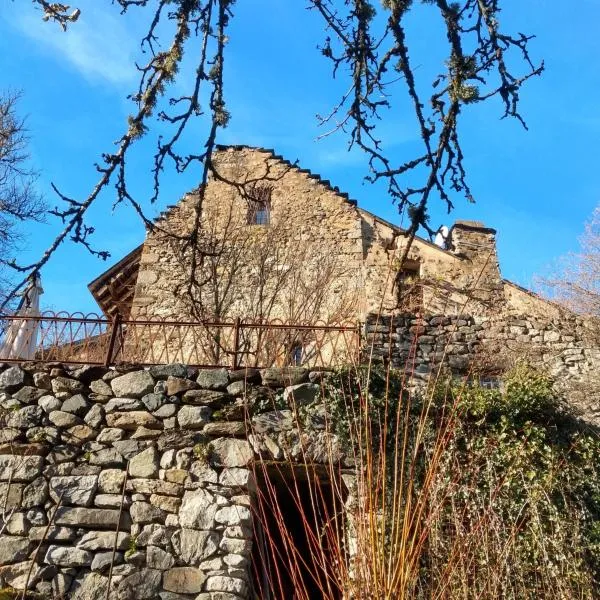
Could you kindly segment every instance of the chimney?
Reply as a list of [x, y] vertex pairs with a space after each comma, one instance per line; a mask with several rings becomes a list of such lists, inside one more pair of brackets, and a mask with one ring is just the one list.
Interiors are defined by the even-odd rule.
[[499, 300], [503, 288], [496, 248], [496, 230], [485, 226], [481, 221], [457, 220], [450, 230], [448, 238], [447, 248], [456, 255], [465, 260], [465, 266], [470, 272], [468, 277], [472, 289], [478, 289], [483, 296], [488, 296], [488, 300]]

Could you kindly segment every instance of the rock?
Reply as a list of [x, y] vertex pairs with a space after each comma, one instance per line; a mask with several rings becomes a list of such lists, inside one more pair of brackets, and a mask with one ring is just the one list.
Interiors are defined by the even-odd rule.
[[22, 561], [27, 559], [29, 554], [33, 547], [32, 543], [28, 537], [23, 537], [0, 535], [0, 565], [5, 565]]
[[123, 482], [125, 478], [125, 471], [117, 469], [107, 469], [100, 472], [98, 479], [98, 489], [101, 493], [110, 494], [119, 494], [122, 492]]
[[178, 449], [188, 447], [193, 447], [202, 436], [200, 433], [192, 431], [165, 431], [157, 440], [157, 447], [160, 452], [164, 452], [170, 449]]
[[89, 463], [92, 465], [98, 465], [103, 467], [116, 466], [122, 466], [125, 464], [125, 460], [121, 454], [114, 448], [108, 448], [92, 453], [89, 457]]
[[130, 460], [129, 467], [129, 473], [132, 478], [156, 478], [158, 475], [160, 458], [157, 449], [154, 447], [150, 447], [136, 455]]
[[128, 479], [126, 486], [127, 491], [145, 494], [154, 494], [178, 496], [182, 493], [183, 489], [181, 485], [174, 483], [152, 479]]
[[113, 392], [111, 387], [105, 381], [101, 380], [97, 380], [90, 383], [90, 390], [95, 394], [103, 396], [109, 396], [109, 397], [113, 396]]
[[176, 483], [182, 485], [184, 484], [189, 476], [188, 470], [183, 469], [168, 469], [163, 471], [161, 478], [168, 482]]
[[225, 468], [219, 476], [219, 483], [226, 486], [243, 488], [251, 491], [256, 488], [256, 484], [253, 472], [251, 470], [242, 468]]
[[134, 398], [127, 398], [115, 397], [109, 400], [105, 406], [105, 411], [109, 413], [112, 412], [124, 412], [143, 409], [143, 404], [141, 400]]
[[22, 500], [22, 508], [27, 509], [43, 505], [46, 501], [48, 497], [48, 484], [44, 477], [41, 476], [36, 478], [23, 489]]
[[218, 438], [210, 442], [210, 460], [213, 466], [222, 467], [245, 467], [253, 460], [254, 454], [250, 445], [246, 440], [223, 438]]
[[113, 560], [113, 551], [108, 552], [95, 553], [91, 566], [91, 570], [94, 572], [108, 573], [110, 569], [111, 564], [118, 565], [123, 563], [123, 552], [114, 552], [114, 562]]
[[166, 392], [168, 396], [176, 396], [181, 394], [190, 390], [196, 389], [198, 387], [197, 383], [193, 381], [188, 379], [169, 376], [166, 385], [167, 385]]
[[121, 440], [125, 434], [123, 430], [118, 428], [104, 428], [96, 438], [98, 442], [103, 443], [109, 444], [113, 442]]
[[60, 477], [54, 477], [50, 479], [50, 496], [58, 505], [59, 501], [63, 505], [70, 505], [89, 506], [92, 502], [97, 488], [98, 476], [64, 476]]
[[123, 498], [118, 494], [102, 494], [100, 493], [95, 496], [93, 503], [95, 507], [102, 508], [120, 508], [122, 501], [124, 507], [128, 507], [130, 503], [127, 497]]
[[26, 536], [30, 530], [30, 525], [24, 513], [10, 511], [4, 518], [4, 524], [6, 532], [11, 535], [18, 536]]
[[158, 546], [164, 549], [165, 548], [170, 547], [173, 530], [168, 528], [163, 525], [155, 524], [149, 524], [143, 526], [136, 538], [137, 547], [145, 547], [151, 545]]
[[269, 368], [261, 371], [262, 384], [270, 387], [284, 387], [304, 383], [308, 378], [308, 373], [307, 369], [300, 367], [287, 367], [283, 368]]
[[12, 398], [24, 404], [31, 404], [36, 403], [40, 398], [44, 396], [47, 390], [42, 390], [34, 387], [28, 386], [24, 386], [15, 393], [14, 393]]
[[226, 369], [222, 368], [223, 369], [209, 369], [200, 371], [196, 380], [199, 386], [205, 389], [218, 390], [225, 389], [229, 383], [229, 376]]
[[190, 594], [195, 594], [200, 592], [207, 576], [197, 568], [191, 567], [176, 567], [165, 572], [163, 579], [163, 588], [167, 591]]
[[289, 410], [277, 410], [259, 414], [252, 417], [252, 430], [256, 433], [276, 433], [293, 429], [294, 425], [294, 420], [293, 413]]
[[160, 509], [166, 512], [174, 513], [178, 513], [179, 508], [181, 504], [181, 500], [177, 497], [154, 494], [150, 496], [150, 503]]
[[148, 371], [142, 370], [127, 373], [111, 380], [110, 384], [115, 396], [120, 397], [140, 398], [145, 395], [152, 392], [154, 388], [154, 379]]
[[14, 441], [20, 437], [22, 433], [19, 429], [13, 428], [4, 427], [0, 429], [0, 443], [4, 444], [5, 443], [10, 443]]
[[179, 520], [182, 527], [208, 530], [214, 528], [214, 516], [218, 508], [213, 495], [205, 489], [197, 489], [199, 490], [186, 491], [183, 497], [181, 506], [179, 510]]
[[13, 509], [21, 507], [24, 484], [7, 483], [3, 482], [0, 485], [0, 507], [2, 507], [3, 511], [9, 511]]
[[[119, 520], [119, 511], [115, 509], [107, 509], [71, 507], [58, 507], [55, 518], [55, 524], [88, 528], [107, 529], [115, 529]], [[121, 526], [124, 530], [129, 528], [129, 522], [126, 514], [123, 514], [121, 521]]]
[[245, 436], [246, 432], [246, 423], [239, 421], [220, 421], [216, 422], [211, 422], [206, 424], [203, 430], [204, 434], [212, 436]]
[[59, 546], [51, 545], [47, 551], [44, 560], [45, 563], [64, 567], [79, 567], [92, 565], [91, 564], [94, 557], [93, 554], [82, 549], [63, 546]]
[[77, 530], [65, 527], [60, 527], [52, 526], [48, 528], [45, 526], [35, 526], [30, 529], [28, 535], [30, 540], [38, 542], [42, 540], [49, 541], [69, 542], [75, 540], [78, 536]]
[[133, 502], [130, 508], [130, 515], [133, 522], [142, 524], [153, 523], [163, 523], [166, 515], [164, 511], [154, 506], [147, 502]]
[[139, 426], [143, 426], [152, 429], [161, 429], [163, 424], [149, 413], [145, 411], [132, 411], [130, 412], [120, 412], [110, 413], [106, 415], [106, 422], [109, 427], [116, 427], [121, 429], [134, 431]]
[[206, 581], [206, 590], [213, 592], [226, 592], [236, 594], [242, 596], [246, 595], [248, 586], [246, 582], [242, 579], [224, 576], [211, 576]]
[[51, 423], [60, 428], [67, 429], [67, 428], [82, 424], [83, 422], [79, 417], [71, 413], [66, 412], [57, 410], [49, 413], [49, 419]]
[[[68, 597], [72, 600], [105, 600], [107, 595], [108, 579], [107, 577], [96, 572], [90, 572], [81, 578], [77, 578], [72, 584], [70, 588]], [[113, 568], [113, 576], [115, 576], [111, 584], [110, 598], [113, 599], [117, 598], [117, 590], [118, 582], [115, 571]]]
[[34, 385], [38, 388], [45, 390], [51, 390], [51, 378], [48, 373], [37, 372], [33, 374], [33, 379]]
[[248, 367], [230, 371], [229, 378], [231, 382], [245, 381], [247, 383], [260, 383], [261, 379], [260, 370], [255, 368]]
[[4, 371], [0, 375], [0, 389], [9, 393], [12, 393], [25, 385], [29, 379], [28, 374], [18, 366], [13, 366]]
[[115, 541], [117, 550], [125, 550], [129, 547], [131, 540], [131, 536], [127, 533], [123, 532], [119, 532], [117, 537], [115, 531], [89, 531], [83, 535], [76, 545], [77, 547], [87, 551], [108, 550], [112, 550], [115, 546]]
[[87, 442], [92, 440], [96, 438], [97, 432], [93, 429], [87, 425], [78, 425], [71, 428], [70, 427], [64, 435], [63, 433], [63, 441], [73, 444], [80, 442]]
[[34, 564], [32, 569], [32, 562], [28, 559], [27, 561], [0, 567], [0, 576], [5, 584], [16, 590], [23, 590], [27, 582], [28, 590], [39, 581], [42, 569], [38, 565]]
[[142, 398], [142, 402], [145, 407], [148, 411], [153, 412], [157, 410], [168, 402], [168, 398], [165, 394], [157, 393], [151, 393], [146, 395]]
[[15, 482], [29, 482], [33, 480], [41, 474], [44, 464], [44, 458], [40, 456], [28, 456], [0, 455], [0, 480]]
[[219, 523], [228, 526], [232, 526], [239, 525], [250, 528], [252, 525], [252, 515], [250, 509], [244, 506], [228, 506], [219, 509], [215, 514], [215, 520]]
[[71, 586], [73, 577], [64, 573], [58, 572], [51, 582], [52, 588], [51, 594], [53, 598], [66, 598], [68, 592]]
[[177, 406], [171, 403], [167, 403], [162, 406], [156, 410], [151, 414], [156, 417], [162, 419], [166, 419], [175, 415], [177, 411]]
[[227, 386], [226, 390], [229, 395], [234, 396], [243, 396], [246, 392], [247, 382], [243, 380], [235, 381]]
[[104, 418], [105, 411], [103, 407], [98, 404], [94, 404], [88, 411], [84, 418], [85, 423], [91, 427], [98, 429], [102, 425]]
[[146, 550], [146, 558], [148, 567], [150, 568], [162, 570], [170, 569], [174, 564], [174, 557], [167, 552], [156, 546], [148, 546]]
[[217, 533], [210, 531], [200, 531], [193, 529], [182, 528], [174, 533], [172, 537], [172, 544], [176, 554], [180, 557], [183, 562], [187, 564], [197, 564], [201, 561], [215, 554], [218, 548], [218, 541], [219, 537]]
[[221, 391], [201, 389], [191, 390], [183, 394], [183, 402], [185, 403], [215, 407], [220, 405], [229, 398], [228, 394]]
[[108, 371], [107, 367], [96, 365], [83, 365], [83, 366], [72, 369], [70, 374], [73, 378], [77, 379], [87, 385], [89, 385], [92, 381], [101, 379]]
[[219, 548], [222, 552], [232, 554], [238, 554], [246, 556], [250, 555], [252, 548], [252, 542], [247, 539], [238, 539], [226, 537], [223, 537], [219, 545]]
[[301, 384], [289, 386], [285, 388], [283, 396], [284, 402], [289, 406], [301, 406], [315, 402], [315, 400], [321, 396], [321, 386], [311, 383], [304, 383]]
[[132, 435], [131, 438], [133, 440], [142, 440], [155, 439], [161, 435], [161, 431], [159, 430], [150, 429], [143, 427], [138, 427]]
[[62, 402], [55, 397], [51, 395], [43, 395], [38, 401], [38, 405], [48, 414], [53, 411], [59, 410], [62, 404]]
[[27, 406], [20, 409], [9, 414], [5, 424], [9, 427], [20, 428], [29, 428], [34, 427], [40, 424], [44, 413], [41, 407], [36, 405], [34, 406]]
[[161, 571], [153, 569], [140, 569], [120, 581], [117, 588], [118, 592], [117, 594], [118, 600], [149, 600], [156, 597], [160, 588], [162, 575]]
[[87, 412], [89, 408], [89, 403], [85, 397], [81, 394], [76, 394], [63, 402], [61, 409], [64, 412], [75, 414], [78, 416], [83, 417]]
[[146, 442], [135, 440], [129, 439], [121, 440], [113, 443], [113, 447], [128, 460], [132, 459], [135, 456], [147, 448], [149, 446]]
[[177, 418], [177, 422], [182, 429], [201, 429], [210, 419], [212, 413], [211, 409], [205, 406], [183, 406], [178, 413]]
[[54, 394], [68, 394], [69, 396], [76, 393], [83, 392], [85, 387], [81, 382], [75, 379], [60, 376], [56, 377], [52, 380], [52, 390]]
[[154, 366], [149, 369], [150, 374], [157, 380], [166, 380], [169, 376], [173, 377], [184, 378], [188, 378], [188, 367], [182, 364], [176, 363], [171, 364]]

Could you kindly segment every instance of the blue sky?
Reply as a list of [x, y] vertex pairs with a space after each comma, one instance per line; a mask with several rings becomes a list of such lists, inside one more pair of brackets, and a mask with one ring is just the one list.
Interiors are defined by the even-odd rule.
[[[500, 120], [501, 106], [492, 102], [464, 112], [461, 125], [469, 179], [477, 203], [472, 205], [457, 197], [453, 214], [446, 216], [440, 203], [430, 206], [433, 224], [450, 223], [457, 219], [479, 219], [496, 228], [503, 275], [526, 286], [563, 254], [575, 249], [582, 226], [600, 200], [597, 163], [600, 122], [596, 93], [600, 86], [600, 0], [579, 0], [576, 4], [547, 0], [506, 0], [501, 20], [507, 30], [537, 34], [531, 46], [533, 58], [546, 60], [546, 72], [523, 88], [521, 108], [530, 128], [527, 133], [514, 121]], [[49, 186], [53, 181], [68, 197], [84, 198], [97, 180], [94, 164], [118, 138], [131, 108], [126, 96], [136, 87], [134, 60], [139, 57], [137, 42], [146, 23], [141, 10], [122, 18], [108, 0], [72, 0], [82, 11], [81, 19], [64, 34], [54, 25], [43, 22], [30, 3], [4, 1], [0, 5], [1, 90], [22, 90], [21, 112], [28, 115], [33, 165], [40, 171], [39, 185], [51, 205], [58, 203]], [[305, 9], [303, 0], [238, 0], [231, 29], [226, 66], [226, 97], [233, 119], [220, 138], [221, 143], [245, 143], [275, 148], [278, 152], [323, 175], [359, 201], [359, 205], [397, 223], [400, 217], [382, 187], [364, 183], [366, 160], [359, 152], [348, 153], [343, 134], [320, 140], [315, 114], [324, 114], [336, 101], [344, 85], [331, 79], [329, 64], [315, 48], [324, 36], [317, 16]], [[87, 254], [84, 248], [67, 243], [44, 270], [45, 306], [69, 311], [97, 309], [86, 284], [143, 240], [144, 228], [128, 208], [110, 209], [115, 196], [110, 189], [90, 213], [90, 223], [96, 227], [95, 244], [113, 254], [106, 264]], [[443, 35], [429, 8], [419, 8], [410, 19], [409, 40], [418, 76], [428, 80], [431, 66], [443, 59]], [[381, 124], [380, 135], [397, 162], [415, 155], [418, 141], [399, 86], [392, 109]], [[132, 188], [147, 207], [149, 165], [156, 138], [148, 137], [131, 159]], [[147, 211], [153, 215], [199, 181], [199, 168], [180, 178], [167, 173], [159, 203]], [[53, 222], [32, 228], [23, 258], [34, 258], [46, 247], [60, 224]], [[203, 127], [199, 124], [190, 131], [189, 146], [203, 143]], [[183, 69], [179, 85], [183, 90], [189, 71]]]

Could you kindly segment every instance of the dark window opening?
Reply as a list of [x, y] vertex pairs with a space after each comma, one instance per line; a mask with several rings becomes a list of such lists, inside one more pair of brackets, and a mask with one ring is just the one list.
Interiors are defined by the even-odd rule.
[[253, 598], [264, 600], [297, 600], [303, 598], [314, 600], [342, 600], [342, 594], [339, 588], [339, 569], [335, 567], [341, 551], [344, 527], [343, 510], [343, 499], [339, 497], [339, 490], [343, 488], [341, 481], [333, 487], [327, 475], [308, 471], [306, 467], [298, 468], [274, 465], [264, 468], [264, 474], [258, 477], [252, 557]]
[[423, 294], [422, 283], [420, 277], [420, 262], [413, 260], [406, 260], [397, 277], [398, 287], [398, 301], [399, 307], [402, 311], [410, 313], [420, 312], [423, 305]]
[[261, 225], [265, 226], [270, 224], [271, 200], [272, 186], [256, 185], [248, 193], [248, 204], [247, 223], [254, 225]]

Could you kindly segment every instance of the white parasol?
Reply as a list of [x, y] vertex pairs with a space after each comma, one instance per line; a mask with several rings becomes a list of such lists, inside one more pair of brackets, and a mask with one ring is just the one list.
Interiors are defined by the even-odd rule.
[[[30, 360], [34, 358], [40, 321], [28, 319], [13, 319], [6, 332], [5, 338], [0, 347], [0, 359], [17, 359]], [[24, 292], [15, 316], [35, 317], [40, 315], [39, 306], [39, 300], [43, 290], [40, 277], [36, 274]]]

